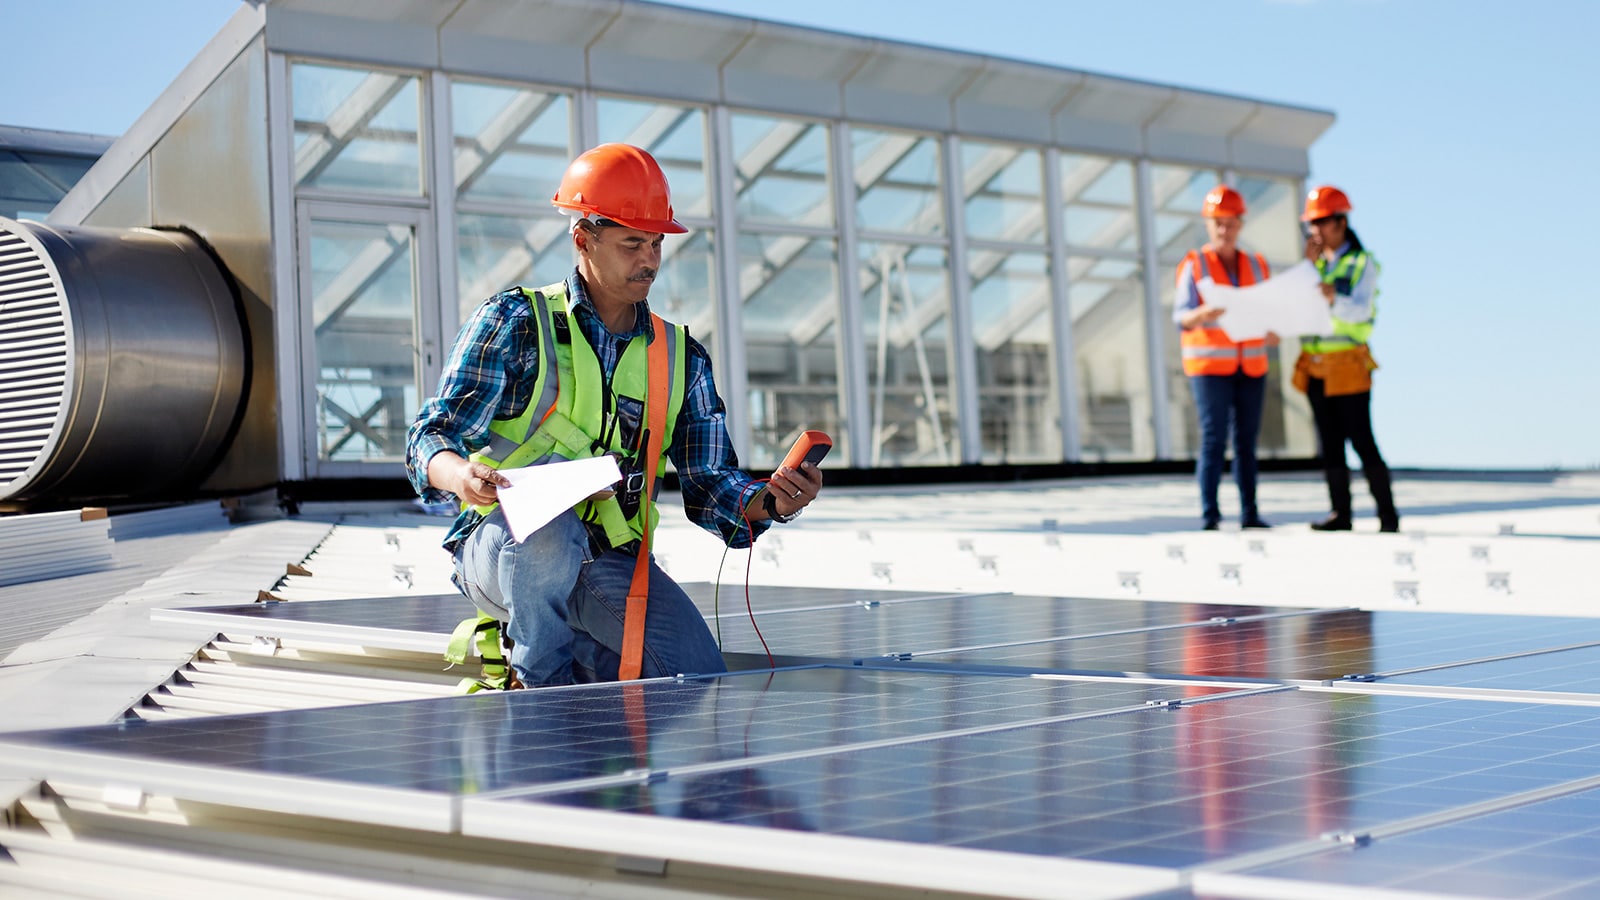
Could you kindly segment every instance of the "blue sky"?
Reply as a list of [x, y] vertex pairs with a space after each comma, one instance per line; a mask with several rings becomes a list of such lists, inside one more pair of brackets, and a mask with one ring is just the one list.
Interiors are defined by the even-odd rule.
[[[1374, 350], [1382, 365], [1373, 396], [1377, 438], [1391, 465], [1460, 468], [1595, 468], [1600, 460], [1600, 299], [1586, 294], [1595, 277], [1584, 223], [1593, 212], [1599, 137], [1593, 85], [1600, 84], [1600, 1], [1540, 0], [1518, 5], [1487, 0], [1217, 0], [1203, 5], [1170, 0], [1015, 0], [993, 5], [961, 0], [810, 0], [802, 5], [755, 0], [693, 0], [682, 5], [1206, 89], [1330, 110], [1339, 120], [1313, 148], [1311, 181], [1338, 183], [1353, 199], [1352, 223], [1385, 266]], [[0, 124], [119, 134], [154, 100], [238, 6], [231, 0], [0, 0], [0, 49], [14, 86], [0, 95]]]

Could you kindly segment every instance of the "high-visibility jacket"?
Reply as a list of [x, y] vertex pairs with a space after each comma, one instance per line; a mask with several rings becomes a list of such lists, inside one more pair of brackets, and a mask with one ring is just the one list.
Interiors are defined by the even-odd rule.
[[[1375, 322], [1377, 293], [1375, 289], [1369, 302], [1360, 312], [1350, 313], [1349, 307], [1336, 302], [1333, 307], [1333, 334], [1326, 336], [1301, 337], [1302, 352], [1320, 355], [1358, 348], [1367, 344]], [[1330, 261], [1322, 257], [1315, 260], [1315, 265], [1324, 283], [1332, 285], [1338, 296], [1349, 298], [1370, 267], [1376, 273], [1381, 271], [1381, 265], [1365, 250], [1346, 249], [1336, 260]], [[1346, 315], [1359, 315], [1365, 318], [1351, 319], [1341, 317], [1341, 311]]]
[[[1263, 377], [1269, 369], [1265, 340], [1255, 339], [1239, 342], [1232, 341], [1223, 329], [1209, 325], [1181, 330], [1180, 337], [1183, 368], [1187, 376], [1215, 375], [1222, 376], [1233, 375], [1242, 368], [1245, 375], [1252, 377]], [[1261, 254], [1238, 253], [1238, 281], [1234, 283], [1217, 253], [1212, 249], [1191, 250], [1178, 270], [1180, 285], [1184, 266], [1192, 266], [1196, 282], [1206, 274], [1217, 284], [1235, 284], [1239, 287], [1249, 286], [1270, 277], [1270, 269]], [[1201, 258], [1205, 260], [1206, 268], [1201, 268]], [[1204, 306], [1203, 295], [1199, 302]]]
[[[625, 478], [616, 496], [597, 501], [584, 500], [575, 507], [584, 521], [602, 527], [611, 546], [621, 547], [644, 536], [644, 516], [655, 497], [638, 498], [636, 510], [626, 514], [619, 499], [640, 490], [644, 433], [649, 420], [647, 348], [651, 340], [646, 333], [633, 337], [621, 356], [608, 385], [597, 356], [580, 329], [570, 322], [572, 314], [566, 283], [555, 283], [531, 293], [522, 291], [533, 309], [532, 321], [537, 329], [538, 367], [529, 404], [518, 417], [494, 420], [489, 427], [489, 443], [470, 458], [497, 469], [527, 465], [549, 454], [572, 461], [611, 452], [619, 453]], [[685, 326], [671, 324], [652, 314], [651, 322], [654, 339], [667, 341], [668, 369], [665, 426], [656, 473], [659, 478], [666, 466], [665, 448], [671, 445], [675, 424], [685, 396], [688, 337]], [[623, 405], [639, 411], [631, 443], [619, 422]], [[496, 504], [473, 507], [486, 516]], [[652, 532], [659, 517], [648, 517]]]

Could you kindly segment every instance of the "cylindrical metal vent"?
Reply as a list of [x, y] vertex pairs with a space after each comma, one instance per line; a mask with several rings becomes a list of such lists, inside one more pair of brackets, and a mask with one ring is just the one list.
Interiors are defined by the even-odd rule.
[[223, 272], [199, 240], [178, 231], [63, 227], [0, 218], [0, 500], [102, 501], [116, 499], [177, 497], [193, 493], [227, 447], [246, 393], [247, 342], [235, 297]]

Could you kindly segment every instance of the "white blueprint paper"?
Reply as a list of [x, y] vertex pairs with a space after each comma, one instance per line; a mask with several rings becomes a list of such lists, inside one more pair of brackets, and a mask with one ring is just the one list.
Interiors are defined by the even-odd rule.
[[553, 462], [525, 467], [500, 470], [513, 484], [498, 489], [499, 502], [504, 510], [508, 526], [515, 540], [519, 543], [558, 515], [594, 493], [613, 487], [622, 478], [615, 459], [609, 454], [581, 460]]
[[1320, 289], [1321, 278], [1311, 263], [1303, 261], [1265, 281], [1243, 288], [1217, 284], [1209, 279], [1200, 280], [1198, 288], [1206, 304], [1226, 310], [1215, 323], [1235, 342], [1261, 338], [1270, 330], [1285, 338], [1303, 335], [1328, 335], [1334, 332], [1327, 302]]

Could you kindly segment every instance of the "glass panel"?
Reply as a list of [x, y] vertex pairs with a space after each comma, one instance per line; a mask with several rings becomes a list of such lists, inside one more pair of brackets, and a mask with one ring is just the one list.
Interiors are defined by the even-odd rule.
[[70, 156], [33, 151], [0, 150], [0, 209], [15, 205], [33, 204], [48, 209], [55, 205], [96, 161], [96, 157]]
[[519, 217], [459, 213], [457, 218], [458, 272], [458, 303], [462, 321], [484, 299], [502, 290], [518, 285], [534, 288], [565, 279], [575, 265], [565, 218]]
[[828, 131], [825, 125], [797, 120], [735, 113], [731, 123], [735, 159], [734, 172], [739, 218], [744, 222], [830, 227], [835, 223], [828, 177]]
[[600, 98], [597, 104], [599, 142], [620, 142], [635, 145], [650, 152], [668, 177], [676, 216], [710, 217], [710, 201], [706, 171], [707, 150], [704, 111], [699, 108], [616, 98]]
[[982, 461], [988, 463], [1059, 461], [1063, 458], [1055, 393], [1051, 320], [1051, 287], [1047, 257], [1041, 253], [1008, 253], [978, 250], [969, 254], [973, 285], [971, 295], [977, 355]]
[[954, 402], [950, 385], [949, 288], [947, 253], [942, 246], [860, 242], [859, 251], [862, 316], [872, 420], [871, 466], [875, 467], [949, 465], [959, 462], [955, 432]]
[[1059, 166], [1063, 202], [1062, 221], [1066, 242], [1073, 247], [1138, 251], [1138, 228], [1135, 198], [1135, 173], [1133, 165], [1127, 160], [1068, 153], [1061, 153]]
[[1247, 213], [1240, 240], [1242, 246], [1264, 255], [1274, 270], [1286, 268], [1303, 258], [1303, 245], [1301, 240], [1299, 196], [1296, 183], [1285, 179], [1246, 176], [1240, 179], [1237, 186], [1247, 203]]
[[1042, 244], [1044, 240], [1044, 211], [1042, 174], [1039, 150], [966, 141], [961, 147], [966, 229], [970, 238]]
[[318, 394], [316, 410], [317, 444], [321, 460], [403, 460], [407, 426], [419, 405], [415, 351], [416, 273], [415, 236], [411, 226], [312, 220], [309, 232], [314, 347]]
[[1081, 456], [1090, 461], [1154, 458], [1151, 398], [1147, 365], [1145, 303], [1142, 267], [1132, 261], [1073, 255], [1068, 263], [1074, 356], [1078, 379]]
[[713, 232], [707, 229], [680, 235], [666, 235], [663, 244], [661, 269], [649, 295], [650, 309], [668, 321], [688, 326], [691, 334], [711, 352], [715, 364], [717, 354], [712, 340], [717, 337], [715, 291], [716, 287]]
[[1163, 335], [1163, 371], [1167, 386], [1169, 419], [1174, 456], [1193, 457], [1198, 446], [1198, 424], [1191, 387], [1182, 371], [1181, 348], [1176, 326], [1172, 324], [1172, 310], [1175, 293], [1176, 267], [1190, 250], [1202, 246], [1208, 239], [1201, 212], [1205, 195], [1221, 181], [1216, 170], [1183, 166], [1155, 165], [1152, 169], [1152, 204], [1155, 211], [1155, 231], [1160, 268], [1157, 280], [1160, 293], [1160, 317], [1156, 325]]
[[291, 69], [295, 139], [295, 181], [298, 186], [348, 191], [416, 196], [422, 195], [421, 154], [418, 127], [420, 116], [419, 78], [401, 74], [296, 62]]
[[1152, 206], [1155, 216], [1155, 237], [1160, 261], [1175, 266], [1189, 250], [1202, 245], [1207, 239], [1201, 213], [1205, 195], [1221, 181], [1216, 170], [1156, 164], [1152, 168]]
[[748, 364], [749, 398], [753, 443], [747, 466], [762, 470], [775, 465], [801, 430], [821, 429], [833, 437], [839, 458], [848, 458], [839, 397], [837, 259], [834, 240], [781, 235], [740, 235], [738, 245], [741, 296], [744, 302], [743, 325]]
[[926, 235], [944, 234], [943, 204], [940, 194], [940, 149], [937, 140], [930, 136], [855, 128], [851, 131], [858, 227], [863, 230]]
[[498, 200], [547, 207], [573, 154], [570, 145], [570, 103], [568, 95], [507, 86], [457, 81], [452, 84], [453, 154], [456, 192], [462, 198]]

